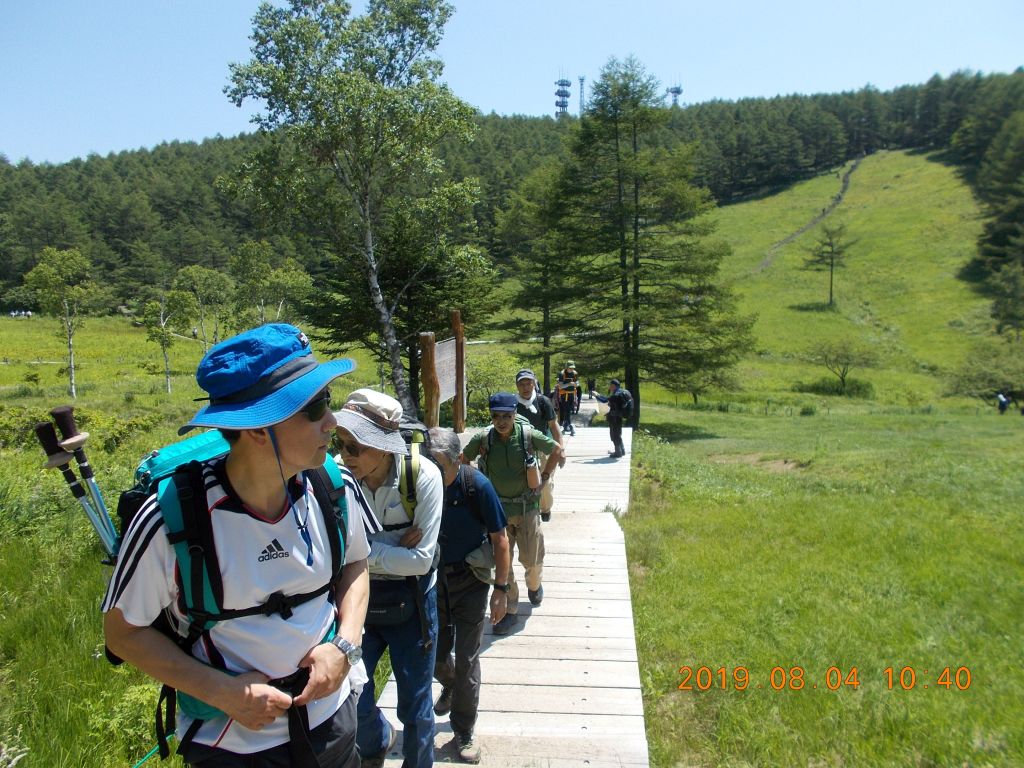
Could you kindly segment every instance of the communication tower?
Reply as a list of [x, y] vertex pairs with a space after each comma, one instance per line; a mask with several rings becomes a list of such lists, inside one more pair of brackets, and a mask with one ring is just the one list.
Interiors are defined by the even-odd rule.
[[578, 76], [579, 84], [580, 103], [579, 112], [581, 118], [584, 112], [585, 104], [585, 92], [584, 88], [585, 76]]
[[559, 87], [555, 92], [556, 98], [555, 104], [556, 106], [555, 117], [561, 117], [567, 114], [567, 109], [569, 101], [571, 81], [563, 77], [554, 83]]
[[668, 88], [666, 92], [672, 96], [672, 106], [677, 108], [679, 97], [683, 91], [682, 87], [679, 85], [675, 85]]

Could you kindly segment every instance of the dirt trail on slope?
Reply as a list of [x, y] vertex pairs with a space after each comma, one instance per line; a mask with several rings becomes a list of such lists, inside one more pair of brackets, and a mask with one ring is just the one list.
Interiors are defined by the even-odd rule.
[[849, 187], [850, 177], [859, 165], [861, 158], [857, 158], [843, 176], [839, 193], [833, 197], [829, 205], [822, 209], [822, 212], [798, 230], [772, 245], [766, 253], [765, 257], [756, 269], [755, 273], [764, 271], [772, 264], [779, 250], [819, 224], [841, 203]]

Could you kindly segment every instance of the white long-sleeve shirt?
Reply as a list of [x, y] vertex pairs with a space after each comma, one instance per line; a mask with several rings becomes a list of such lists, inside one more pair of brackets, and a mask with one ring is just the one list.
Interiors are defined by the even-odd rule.
[[[403, 578], [407, 576], [421, 576], [429, 572], [435, 561], [443, 507], [444, 484], [440, 471], [429, 459], [421, 458], [416, 481], [416, 504], [411, 525], [421, 530], [423, 535], [415, 549], [402, 546], [398, 543], [409, 526], [394, 530], [386, 530], [368, 535], [370, 552], [367, 558], [368, 567], [371, 578]], [[385, 482], [374, 492], [363, 483], [359, 483], [363, 494], [383, 527], [411, 523], [403, 505], [399, 485], [400, 472], [404, 470], [404, 457], [395, 455], [392, 467]]]

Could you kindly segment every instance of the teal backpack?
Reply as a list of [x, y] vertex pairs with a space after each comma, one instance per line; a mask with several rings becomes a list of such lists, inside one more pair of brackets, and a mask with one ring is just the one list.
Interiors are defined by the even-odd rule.
[[[313, 591], [296, 595], [272, 594], [264, 604], [236, 609], [223, 609], [223, 585], [213, 537], [212, 521], [208, 512], [202, 463], [227, 453], [230, 447], [218, 430], [211, 430], [155, 451], [142, 460], [135, 473], [136, 485], [121, 494], [117, 511], [122, 539], [146, 500], [155, 492], [178, 564], [179, 590], [189, 625], [187, 636], [183, 637], [176, 632], [163, 612], [152, 626], [170, 637], [188, 654], [198, 638], [218, 622], [247, 616], [280, 614], [287, 621], [295, 606], [331, 593], [344, 564], [348, 514], [342, 473], [329, 455], [322, 466], [305, 474], [323, 515], [332, 558], [331, 576], [323, 586]], [[157, 704], [156, 727], [161, 758], [169, 756], [166, 734], [174, 731], [175, 699], [197, 723], [183, 741], [191, 738], [201, 722], [221, 714], [217, 709], [164, 684]], [[107, 660], [116, 665], [123, 662], [107, 648]], [[161, 715], [165, 699], [167, 703], [165, 716]]]

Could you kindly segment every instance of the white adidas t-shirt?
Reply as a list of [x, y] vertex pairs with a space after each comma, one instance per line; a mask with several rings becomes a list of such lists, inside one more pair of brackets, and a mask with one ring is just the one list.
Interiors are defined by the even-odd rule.
[[[274, 592], [292, 595], [315, 591], [329, 579], [331, 565], [330, 546], [323, 529], [323, 519], [311, 487], [300, 476], [288, 486], [296, 504], [275, 522], [264, 520], [245, 508], [237, 496], [227, 490], [222, 458], [206, 463], [204, 475], [218, 561], [223, 576], [224, 608], [246, 608], [261, 604]], [[330, 631], [336, 608], [325, 595], [296, 606], [288, 621], [277, 614], [245, 617], [219, 622], [194, 646], [193, 655], [204, 662], [220, 656], [226, 669], [235, 672], [259, 671], [273, 679], [294, 674], [302, 657]], [[175, 578], [176, 558], [154, 494], [147, 500], [127, 532], [101, 609], [105, 612], [116, 606], [132, 626], [149, 626], [168, 605], [184, 635], [188, 622], [179, 607]], [[246, 755], [288, 742], [287, 714], [257, 732], [223, 716], [204, 722], [193, 741]], [[374, 518], [352, 474], [342, 468], [349, 514], [345, 563], [366, 559], [369, 551], [363, 520]], [[308, 705], [310, 728], [315, 727], [334, 714], [350, 693], [351, 683], [347, 678], [336, 693]], [[295, 516], [306, 524], [312, 543], [312, 565], [307, 565], [307, 549]], [[193, 721], [178, 708], [178, 736], [186, 731]], [[350, 676], [357, 685], [366, 679], [361, 662]]]

